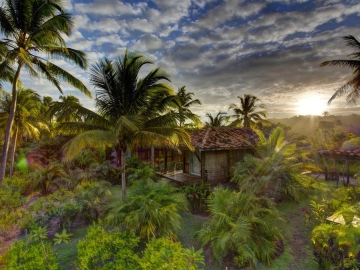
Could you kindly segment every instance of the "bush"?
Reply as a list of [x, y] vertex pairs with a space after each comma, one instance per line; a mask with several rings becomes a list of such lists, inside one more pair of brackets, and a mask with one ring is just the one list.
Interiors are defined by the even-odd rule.
[[29, 238], [28, 240], [15, 242], [14, 244], [8, 253], [7, 258], [5, 269], [8, 270], [32, 270], [38, 269], [55, 270], [60, 269], [59, 265], [56, 262], [56, 258], [54, 253], [49, 243], [41, 242], [40, 243], [31, 241]]
[[100, 224], [98, 225], [94, 225], [90, 227], [84, 239], [79, 241], [78, 246], [78, 269], [86, 270], [97, 269], [131, 270], [139, 269], [138, 257], [133, 251], [140, 240], [133, 233], [114, 231], [106, 231], [104, 227]]
[[199, 264], [204, 264], [204, 258], [202, 254], [202, 249], [196, 252], [195, 253], [194, 248], [186, 249], [182, 247], [181, 243], [173, 241], [167, 238], [159, 238], [157, 239], [153, 238], [146, 246], [143, 256], [140, 260], [140, 264], [143, 270], [153, 270], [181, 269], [187, 269], [192, 270], [199, 269]]
[[182, 219], [178, 211], [186, 210], [187, 203], [185, 195], [177, 191], [178, 189], [166, 183], [154, 182], [148, 178], [144, 180], [138, 181], [134, 184], [125, 201], [116, 202], [109, 206], [106, 219], [112, 226], [125, 226], [126, 229], [136, 232], [140, 237], [149, 239], [154, 236], [157, 237], [167, 237], [176, 238], [176, 233], [181, 227]]

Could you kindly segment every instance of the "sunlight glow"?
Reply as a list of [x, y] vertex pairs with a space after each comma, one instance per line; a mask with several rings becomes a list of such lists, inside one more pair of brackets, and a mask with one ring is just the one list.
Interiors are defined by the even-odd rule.
[[327, 110], [327, 106], [326, 101], [323, 100], [318, 97], [314, 96], [315, 97], [307, 97], [300, 100], [297, 104], [297, 111], [299, 115], [320, 115], [325, 111]]

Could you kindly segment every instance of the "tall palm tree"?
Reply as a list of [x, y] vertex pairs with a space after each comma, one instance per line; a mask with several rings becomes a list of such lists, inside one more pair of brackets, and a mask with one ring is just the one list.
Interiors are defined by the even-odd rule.
[[179, 120], [179, 127], [184, 127], [185, 121], [188, 120], [192, 121], [197, 126], [201, 125], [201, 123], [199, 117], [190, 110], [190, 107], [196, 104], [201, 105], [201, 103], [199, 99], [194, 99], [191, 97], [195, 94], [191, 92], [187, 92], [186, 88], [187, 87], [183, 86], [179, 88], [178, 87], [178, 91], [176, 95], [177, 96], [176, 107], [175, 111], [178, 116]]
[[87, 64], [84, 52], [66, 47], [63, 35], [69, 36], [74, 25], [70, 14], [65, 11], [62, 6], [62, 1], [58, 0], [35, 0], [19, 1], [5, 0], [3, 5], [0, 6], [0, 31], [5, 37], [0, 43], [0, 50], [4, 56], [0, 65], [0, 74], [10, 66], [14, 67], [15, 72], [12, 83], [12, 101], [10, 113], [6, 129], [0, 172], [0, 182], [4, 179], [10, 136], [15, 115], [17, 99], [17, 85], [22, 70], [25, 69], [31, 76], [40, 77], [40, 74], [44, 76], [62, 92], [59, 81], [61, 78], [90, 97], [90, 92], [82, 82], [65, 70], [51, 62], [44, 57], [45, 54], [68, 60], [82, 68], [86, 68]]
[[245, 93], [243, 97], [237, 96], [240, 100], [240, 106], [232, 103], [228, 108], [233, 110], [235, 114], [231, 117], [236, 119], [230, 124], [234, 126], [239, 126], [242, 124], [245, 128], [249, 128], [264, 120], [266, 117], [265, 104], [262, 103], [260, 99], [255, 96]]
[[327, 65], [345, 67], [349, 68], [353, 70], [353, 77], [337, 90], [335, 92], [331, 98], [329, 99], [328, 104], [330, 104], [334, 99], [342, 96], [348, 94], [346, 97], [347, 102], [350, 103], [356, 104], [356, 102], [360, 96], [360, 43], [357, 38], [351, 35], [342, 37], [345, 41], [347, 46], [354, 48], [356, 51], [348, 56], [353, 59], [341, 60], [332, 60], [321, 63], [321, 66], [329, 66]]
[[[26, 89], [20, 88], [18, 91], [18, 99], [11, 139], [12, 143], [10, 158], [10, 178], [13, 174], [15, 152], [17, 146], [21, 141], [23, 137], [30, 138], [39, 139], [41, 132], [48, 132], [48, 128], [46, 124], [40, 119], [39, 114], [41, 106], [42, 105], [40, 95], [31, 89]], [[3, 90], [0, 100], [0, 127], [5, 128], [8, 120], [12, 99], [10, 94], [4, 91]]]
[[229, 116], [227, 116], [225, 112], [218, 112], [216, 116], [215, 117], [209, 113], [206, 113], [206, 117], [208, 117], [209, 121], [210, 122], [205, 122], [205, 126], [218, 127], [220, 127], [227, 126], [227, 125], [229, 121]]
[[71, 134], [82, 132], [65, 145], [66, 160], [70, 160], [86, 147], [115, 147], [117, 160], [116, 165], [121, 167], [122, 177], [122, 198], [125, 199], [126, 193], [125, 162], [127, 150], [131, 150], [135, 147], [142, 147], [161, 146], [174, 147], [180, 143], [192, 148], [189, 135], [186, 131], [174, 127], [175, 118], [166, 116], [153, 117], [153, 111], [162, 107], [158, 100], [166, 96], [170, 96], [173, 92], [170, 86], [160, 81], [165, 80], [169, 81], [167, 74], [159, 67], [152, 70], [143, 78], [139, 78], [140, 69], [147, 64], [152, 64], [152, 62], [139, 54], [132, 54], [126, 51], [123, 57], [119, 57], [113, 61], [106, 59], [102, 60], [93, 66], [90, 71], [90, 81], [96, 88], [96, 105], [98, 113], [93, 112], [78, 105], [72, 107], [83, 117], [84, 122], [78, 122], [60, 123], [58, 129]]
[[[47, 117], [50, 121], [54, 120], [57, 122], [71, 122], [82, 121], [81, 115], [77, 113], [77, 111], [73, 109], [74, 105], [80, 105], [79, 99], [72, 95], [70, 95], [64, 96], [62, 95], [58, 98], [62, 101], [54, 101], [48, 106]], [[71, 112], [71, 113], [67, 112], [68, 108], [70, 108]], [[81, 106], [78, 107], [81, 108]]]

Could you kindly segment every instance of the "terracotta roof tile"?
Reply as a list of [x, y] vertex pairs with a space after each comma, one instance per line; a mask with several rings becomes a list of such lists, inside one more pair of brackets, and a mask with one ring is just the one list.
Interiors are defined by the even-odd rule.
[[321, 156], [335, 157], [334, 156], [342, 158], [347, 158], [345, 157], [360, 159], [360, 149], [346, 150], [336, 149], [332, 149], [330, 150], [322, 150], [318, 151], [318, 154]]
[[200, 130], [196, 130], [191, 132], [192, 144], [195, 148], [202, 150], [232, 149], [246, 148], [251, 146], [249, 144], [256, 145], [257, 134], [250, 129], [241, 128], [225, 127], [208, 127]]

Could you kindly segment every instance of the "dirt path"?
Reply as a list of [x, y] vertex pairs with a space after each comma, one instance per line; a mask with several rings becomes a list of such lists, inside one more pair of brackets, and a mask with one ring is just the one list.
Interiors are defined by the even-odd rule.
[[288, 227], [291, 228], [289, 232], [285, 237], [290, 247], [290, 253], [294, 259], [288, 264], [288, 269], [295, 270], [305, 270], [317, 269], [317, 265], [314, 259], [313, 260], [312, 248], [310, 240], [311, 234], [311, 227], [306, 221], [305, 214], [302, 210], [304, 208], [309, 209], [307, 202], [299, 204], [295, 204], [291, 212], [284, 216]]

